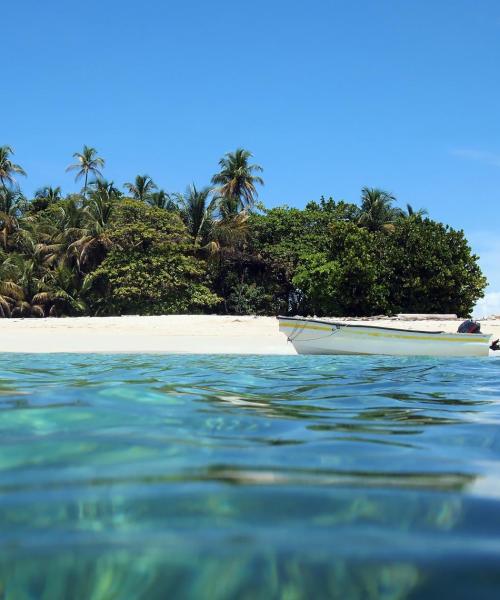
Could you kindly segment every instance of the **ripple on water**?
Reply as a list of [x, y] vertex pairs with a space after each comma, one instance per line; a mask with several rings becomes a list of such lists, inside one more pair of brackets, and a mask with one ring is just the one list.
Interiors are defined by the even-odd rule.
[[0, 598], [163, 598], [167, 596], [225, 598], [393, 598], [438, 596], [500, 597], [500, 428], [500, 361], [490, 360], [371, 357], [105, 355], [6, 355], [0, 375]]

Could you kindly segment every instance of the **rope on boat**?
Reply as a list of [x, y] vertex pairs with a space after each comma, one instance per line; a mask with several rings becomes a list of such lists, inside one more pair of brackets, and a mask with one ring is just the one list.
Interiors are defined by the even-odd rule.
[[[332, 327], [332, 331], [327, 335], [321, 335], [317, 337], [309, 338], [303, 338], [299, 341], [304, 342], [315, 341], [328, 338], [332, 336], [336, 333], [340, 331], [341, 327], [340, 325], [334, 324]], [[301, 332], [305, 328], [298, 326], [293, 329], [291, 334], [287, 338], [287, 342], [293, 342], [296, 338]]]

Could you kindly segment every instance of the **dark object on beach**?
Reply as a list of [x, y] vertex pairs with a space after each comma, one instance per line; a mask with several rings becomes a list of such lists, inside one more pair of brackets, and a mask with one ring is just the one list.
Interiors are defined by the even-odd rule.
[[499, 345], [500, 339], [494, 340], [490, 347], [491, 350], [495, 351], [499, 351], [500, 349], [500, 343]]
[[468, 319], [463, 322], [458, 328], [458, 333], [480, 333], [480, 325], [478, 322]]

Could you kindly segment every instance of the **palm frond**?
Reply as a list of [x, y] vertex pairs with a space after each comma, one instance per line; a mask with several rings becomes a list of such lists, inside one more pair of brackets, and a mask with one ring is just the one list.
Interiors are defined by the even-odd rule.
[[0, 293], [3, 295], [7, 295], [16, 300], [24, 300], [24, 292], [22, 287], [12, 281], [0, 281]]
[[34, 305], [31, 308], [31, 314], [36, 317], [42, 318], [46, 317], [45, 316], [44, 310], [42, 306]]
[[32, 299], [32, 301], [36, 304], [42, 304], [42, 305], [50, 303], [53, 300], [53, 296], [51, 292], [41, 292], [39, 293], [34, 295]]
[[0, 295], [0, 317], [5, 318], [7, 318], [11, 316], [11, 307], [9, 303], [8, 299]]

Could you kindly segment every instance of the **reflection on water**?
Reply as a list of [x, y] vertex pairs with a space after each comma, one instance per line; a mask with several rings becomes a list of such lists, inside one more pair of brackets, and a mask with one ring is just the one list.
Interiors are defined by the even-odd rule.
[[3, 355], [0, 384], [0, 600], [179, 598], [359, 598], [500, 597], [500, 360], [350, 357], [60, 356]]

